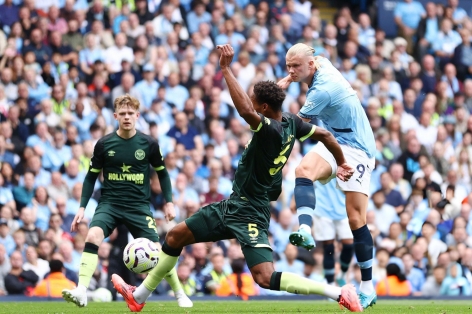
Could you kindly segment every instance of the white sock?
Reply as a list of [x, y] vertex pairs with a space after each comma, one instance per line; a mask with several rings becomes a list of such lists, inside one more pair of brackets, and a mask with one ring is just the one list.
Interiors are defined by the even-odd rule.
[[340, 295], [341, 295], [341, 288], [333, 285], [327, 284], [326, 286], [325, 284], [324, 295], [336, 301], [338, 300]]
[[85, 285], [80, 285], [80, 283], [77, 287], [78, 289], [85, 293], [87, 291], [87, 287], [83, 286]]
[[301, 224], [299, 228], [299, 230], [303, 230], [308, 233], [311, 234], [312, 231], [310, 226], [309, 226], [305, 224]]
[[152, 293], [152, 291], [150, 291], [146, 288], [144, 284], [141, 284], [141, 285], [137, 287], [135, 291], [134, 290], [133, 295], [136, 301], [140, 304], [141, 304], [145, 303], [148, 298]]
[[360, 289], [359, 289], [363, 294], [370, 295], [375, 292], [375, 291], [372, 280], [367, 280], [369, 281], [362, 281], [360, 285]]

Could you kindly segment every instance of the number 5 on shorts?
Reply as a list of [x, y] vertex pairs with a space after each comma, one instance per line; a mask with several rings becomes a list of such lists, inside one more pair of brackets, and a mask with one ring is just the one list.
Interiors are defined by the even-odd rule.
[[157, 227], [155, 223], [155, 221], [152, 217], [148, 216], [147, 215], [146, 219], [148, 222], [148, 226], [149, 228], [154, 230], [157, 234]]
[[253, 238], [257, 237], [259, 233], [258, 229], [257, 228], [257, 224], [253, 223], [249, 223], [248, 226], [249, 236]]

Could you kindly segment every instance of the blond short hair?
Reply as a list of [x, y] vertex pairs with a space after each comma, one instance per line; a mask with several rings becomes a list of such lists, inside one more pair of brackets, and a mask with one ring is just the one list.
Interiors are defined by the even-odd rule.
[[135, 98], [128, 94], [126, 94], [116, 98], [114, 102], [114, 110], [116, 111], [119, 109], [123, 107], [128, 106], [137, 111], [139, 110], [140, 106], [140, 105], [139, 101]]
[[314, 62], [314, 68], [318, 70], [321, 66], [321, 65], [318, 60], [319, 60], [319, 57], [315, 56], [314, 57], [315, 49], [312, 47], [302, 43], [298, 43], [291, 47], [287, 52], [287, 57], [290, 56], [299, 56], [312, 57]]
[[315, 50], [314, 48], [302, 43], [297, 43], [288, 50], [287, 55], [295, 55], [310, 56], [314, 56]]

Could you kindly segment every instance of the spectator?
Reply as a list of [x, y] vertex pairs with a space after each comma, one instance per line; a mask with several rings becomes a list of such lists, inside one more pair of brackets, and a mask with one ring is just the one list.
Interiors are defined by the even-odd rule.
[[29, 52], [33, 52], [36, 61], [41, 65], [50, 60], [50, 56], [52, 55], [52, 51], [49, 46], [42, 43], [42, 39], [44, 34], [38, 27], [31, 32], [31, 43], [23, 47], [22, 53], [25, 54]]
[[15, 250], [10, 256], [11, 268], [10, 272], [4, 278], [6, 290], [10, 295], [23, 294], [30, 295], [39, 278], [32, 270], [23, 270], [23, 258], [21, 252]]
[[458, 71], [458, 75], [457, 77], [461, 82], [468, 78], [472, 78], [472, 61], [470, 61], [470, 43], [471, 45], [470, 36], [470, 30], [466, 28], [460, 30], [461, 40], [462, 42], [455, 48], [452, 61]]
[[64, 266], [69, 269], [77, 273], [79, 269], [80, 258], [80, 254], [79, 254], [73, 250], [73, 245], [70, 241], [66, 240], [63, 240], [59, 245], [59, 252], [63, 256], [64, 260]]
[[385, 202], [386, 198], [383, 191], [376, 191], [372, 196], [372, 205], [369, 206], [368, 210], [371, 210], [375, 212], [375, 224], [384, 235], [388, 235], [389, 231], [389, 226], [394, 222], [398, 222], [398, 217], [394, 207], [389, 205]]
[[381, 174], [381, 189], [385, 197], [385, 203], [394, 207], [397, 213], [401, 213], [403, 209], [404, 203], [403, 197], [402, 197], [401, 193], [394, 189], [395, 185], [389, 172], [386, 172]]
[[410, 285], [405, 276], [398, 265], [392, 263], [387, 265], [387, 277], [381, 281], [377, 284], [376, 289], [377, 295], [382, 296], [409, 296], [411, 293], [411, 289]]
[[425, 277], [423, 273], [418, 269], [414, 267], [414, 261], [410, 253], [405, 253], [402, 258], [403, 263], [406, 277], [411, 286], [411, 291], [413, 295], [421, 295], [421, 290], [425, 283]]
[[4, 279], [10, 271], [11, 267], [9, 257], [5, 249], [5, 247], [1, 242], [0, 245], [0, 296], [4, 296], [6, 293], [6, 287], [5, 289]]
[[436, 267], [436, 262], [439, 255], [447, 250], [447, 247], [445, 243], [433, 237], [437, 230], [436, 226], [428, 222], [424, 222], [422, 229], [422, 234], [428, 246], [427, 245], [428, 254], [431, 260], [431, 264]]
[[64, 267], [62, 261], [58, 260], [51, 260], [49, 263], [49, 267], [51, 271], [49, 275], [44, 279], [38, 283], [38, 284], [34, 289], [32, 295], [42, 297], [62, 297], [62, 289], [72, 289], [76, 287], [76, 284], [70, 280], [65, 277], [64, 272]]
[[244, 300], [248, 300], [248, 296], [253, 296], [258, 294], [256, 290], [254, 281], [250, 275], [243, 272], [245, 263], [244, 259], [234, 259], [231, 265], [232, 271], [233, 269], [233, 274], [229, 275], [226, 279], [222, 281], [219, 289], [217, 289], [216, 294], [218, 296], [240, 296]]
[[471, 290], [470, 283], [466, 279], [466, 278], [462, 276], [462, 269], [459, 263], [454, 263], [448, 267], [448, 274], [444, 280], [441, 285], [440, 292], [441, 295], [454, 296], [462, 295], [465, 296], [471, 296]]
[[40, 258], [38, 258], [38, 255], [35, 247], [31, 246], [27, 246], [29, 247], [26, 250], [26, 261], [27, 261], [23, 266], [23, 270], [27, 271], [28, 270], [32, 270], [38, 276], [41, 281], [50, 270], [50, 266], [48, 264], [48, 262]]
[[417, 1], [410, 0], [406, 0], [402, 3], [398, 3], [394, 10], [395, 22], [399, 28], [398, 31], [399, 36], [403, 37], [407, 40], [408, 44], [408, 51], [411, 55], [413, 47], [413, 37], [421, 19], [425, 16], [425, 11], [421, 3]]
[[447, 19], [443, 19], [441, 23], [441, 28], [433, 45], [433, 49], [436, 55], [439, 59], [439, 65], [442, 70], [446, 64], [452, 61], [452, 58], [454, 54], [454, 50], [462, 41], [460, 36], [457, 32], [452, 29], [453, 25], [451, 20]]
[[419, 39], [417, 45], [417, 55], [419, 59], [422, 59], [425, 54], [429, 53], [434, 43], [437, 38], [441, 23], [441, 17], [437, 13], [436, 4], [433, 2], [428, 2], [426, 5], [426, 16], [421, 19], [419, 23], [416, 35]]
[[188, 29], [190, 34], [192, 34], [198, 30], [200, 24], [205, 23], [209, 23], [211, 20], [211, 14], [205, 11], [205, 4], [201, 1], [195, 1], [193, 5], [194, 5], [193, 10], [187, 14]]
[[186, 150], [190, 150], [195, 149], [202, 150], [203, 148], [202, 144], [201, 139], [197, 134], [196, 130], [191, 126], [188, 125], [188, 119], [185, 113], [180, 112], [175, 115], [175, 126], [170, 129], [167, 135], [175, 139], [177, 144], [183, 144]]
[[33, 198], [27, 206], [32, 209], [35, 217], [36, 217], [36, 226], [44, 232], [47, 230], [48, 222], [50, 217], [52, 213], [56, 213], [57, 209], [54, 206], [54, 201], [47, 195], [47, 191], [43, 186], [39, 186], [36, 190]]
[[279, 270], [294, 273], [303, 276], [304, 268], [304, 266], [302, 262], [296, 259], [298, 254], [298, 252], [297, 248], [293, 245], [289, 243], [290, 244], [287, 244], [284, 252], [285, 258], [275, 263], [275, 268]]
[[215, 295], [217, 290], [220, 288], [224, 280], [228, 277], [229, 273], [224, 269], [225, 263], [225, 259], [223, 255], [219, 253], [214, 253], [210, 258], [212, 269], [208, 275], [204, 279], [202, 288], [205, 295]]
[[191, 268], [185, 263], [180, 263], [177, 267], [177, 275], [182, 287], [182, 288], [187, 296], [192, 296], [196, 294], [197, 290], [197, 284], [195, 280], [191, 276]]
[[31, 208], [25, 207], [21, 209], [20, 218], [23, 225], [20, 229], [24, 232], [26, 241], [25, 242], [28, 246], [36, 248], [39, 244], [39, 243], [42, 238], [43, 234], [42, 230], [35, 226], [35, 217], [33, 212]]
[[9, 255], [10, 256], [15, 249], [15, 243], [13, 238], [11, 234], [10, 233], [10, 229], [8, 225], [8, 221], [4, 218], [0, 218], [0, 244], [2, 244], [6, 251], [7, 255]]
[[429, 276], [428, 277], [426, 281], [421, 290], [421, 295], [430, 297], [439, 296], [441, 290], [442, 284], [444, 281], [446, 277], [446, 270], [444, 267], [440, 266], [436, 266], [433, 271], [433, 274]]
[[3, 4], [1, 5], [0, 6], [0, 19], [2, 22], [4, 30], [8, 30], [13, 24], [19, 20], [19, 8], [13, 2], [13, 0], [5, 0]]
[[[126, 35], [123, 33], [118, 33], [115, 37], [115, 45], [108, 48], [106, 51], [104, 60], [107, 67], [107, 70], [111, 73], [115, 73], [121, 71], [122, 67], [121, 66], [122, 61], [125, 60], [132, 62], [134, 61], [134, 57], [133, 52], [131, 48], [126, 46]], [[96, 0], [97, 3], [100, 0]]]

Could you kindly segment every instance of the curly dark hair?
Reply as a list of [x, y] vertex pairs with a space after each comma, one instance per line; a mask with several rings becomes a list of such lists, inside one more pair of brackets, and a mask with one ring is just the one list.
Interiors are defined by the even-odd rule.
[[260, 104], [266, 103], [272, 108], [275, 113], [281, 111], [282, 105], [285, 99], [285, 93], [275, 82], [271, 81], [262, 81], [254, 84], [254, 97], [256, 101]]

